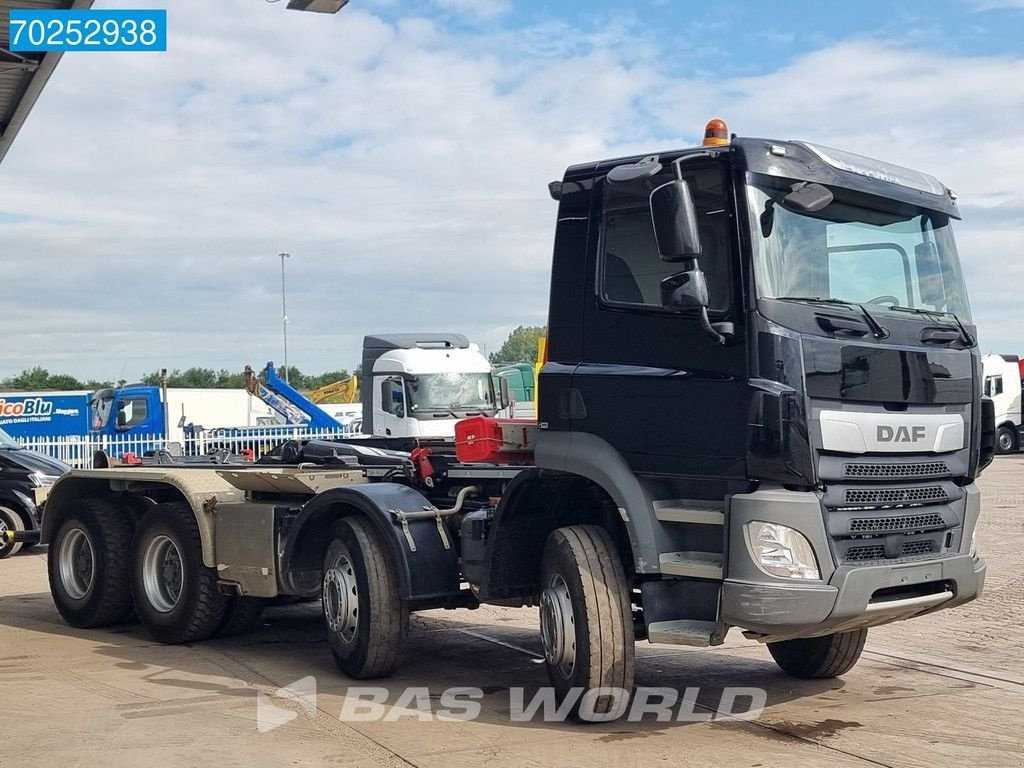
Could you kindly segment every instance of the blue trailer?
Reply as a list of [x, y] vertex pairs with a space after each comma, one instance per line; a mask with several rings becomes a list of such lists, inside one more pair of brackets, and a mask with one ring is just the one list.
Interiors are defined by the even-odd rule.
[[89, 430], [89, 393], [84, 391], [70, 392], [37, 392], [0, 394], [0, 428], [16, 439], [32, 438], [43, 439], [86, 435]]

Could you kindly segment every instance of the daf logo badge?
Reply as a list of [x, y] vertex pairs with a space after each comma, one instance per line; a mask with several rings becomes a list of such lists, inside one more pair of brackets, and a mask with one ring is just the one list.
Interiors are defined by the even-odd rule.
[[901, 443], [916, 442], [926, 437], [926, 427], [922, 426], [913, 426], [909, 427], [905, 426], [894, 427], [885, 425], [881, 425], [877, 427], [877, 440], [880, 442], [888, 442]]

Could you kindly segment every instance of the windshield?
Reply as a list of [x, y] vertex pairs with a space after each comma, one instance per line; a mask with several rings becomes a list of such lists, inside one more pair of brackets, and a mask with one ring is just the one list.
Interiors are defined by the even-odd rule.
[[[828, 298], [870, 305], [872, 311], [906, 308], [955, 314], [962, 321], [970, 320], [968, 303], [948, 215], [835, 187], [833, 201], [820, 211], [804, 213], [786, 209], [780, 201], [796, 181], [772, 177], [751, 175], [755, 183], [747, 186], [755, 251], [754, 264], [759, 298]], [[761, 215], [767, 207], [772, 210], [766, 227]]]
[[99, 430], [105, 428], [111, 416], [113, 401], [113, 397], [96, 397], [90, 401], [90, 405], [91, 415], [90, 422], [92, 430]]
[[7, 433], [2, 429], [0, 429], [0, 448], [17, 448], [21, 446]]
[[495, 406], [495, 397], [490, 373], [438, 373], [414, 376], [408, 381], [409, 403], [411, 412], [426, 411], [476, 411], [493, 410]]

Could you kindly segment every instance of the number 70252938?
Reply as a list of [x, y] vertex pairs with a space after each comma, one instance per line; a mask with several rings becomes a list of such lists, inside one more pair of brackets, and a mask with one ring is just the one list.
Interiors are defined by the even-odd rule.
[[110, 10], [44, 10], [10, 9], [10, 52], [77, 51], [167, 51], [166, 9]]

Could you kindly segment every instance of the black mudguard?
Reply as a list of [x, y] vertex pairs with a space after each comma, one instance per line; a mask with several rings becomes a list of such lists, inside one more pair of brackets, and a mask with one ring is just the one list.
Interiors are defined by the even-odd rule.
[[301, 593], [300, 578], [312, 569], [320, 570], [323, 555], [330, 538], [330, 529], [335, 520], [351, 515], [360, 515], [371, 522], [390, 551], [399, 579], [401, 595], [406, 600], [442, 600], [460, 595], [460, 576], [457, 543], [447, 528], [439, 529], [436, 518], [410, 520], [403, 526], [400, 513], [412, 513], [435, 509], [428, 499], [414, 489], [395, 483], [372, 483], [335, 488], [319, 494], [306, 504], [292, 525], [284, 545], [280, 563], [281, 581], [286, 590], [294, 594]]

